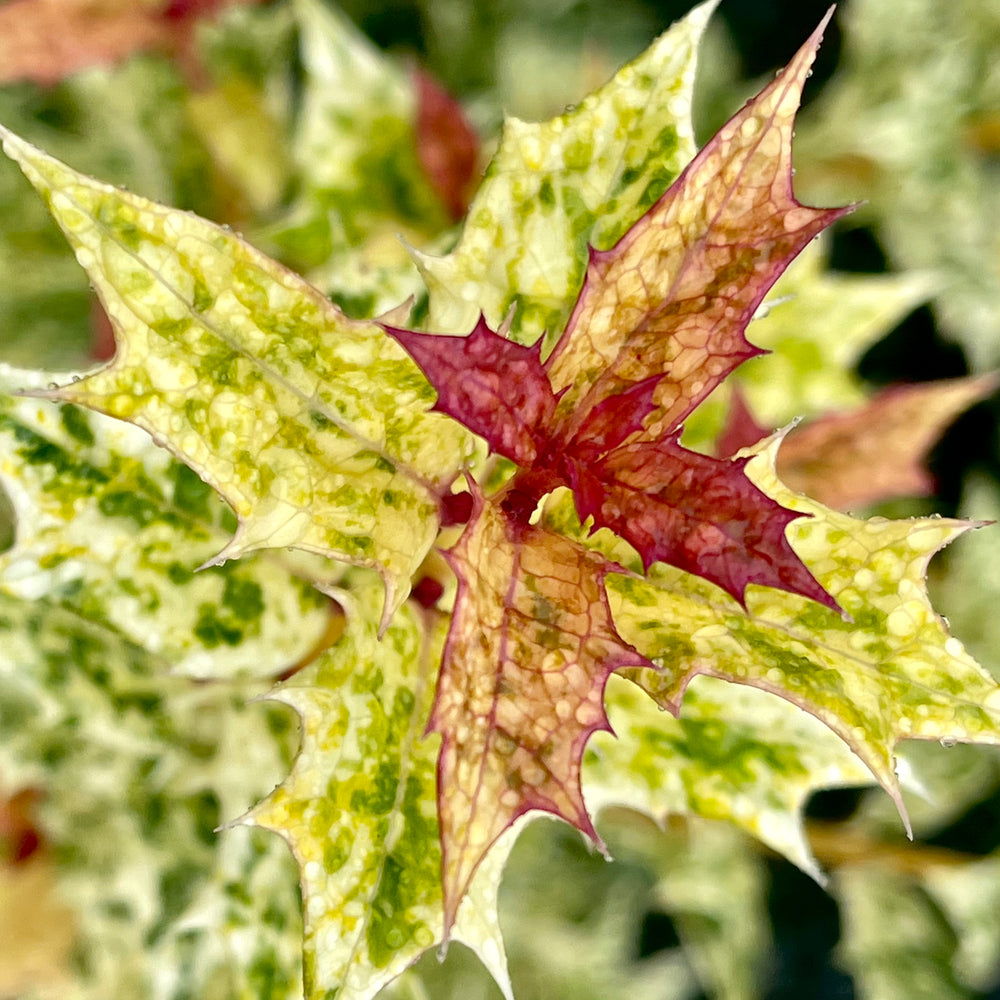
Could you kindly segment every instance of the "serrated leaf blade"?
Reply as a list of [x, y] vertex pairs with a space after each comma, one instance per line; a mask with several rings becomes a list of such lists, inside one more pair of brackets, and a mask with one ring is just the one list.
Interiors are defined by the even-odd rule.
[[52, 395], [141, 425], [216, 488], [231, 505], [241, 522], [234, 538], [216, 558], [218, 562], [266, 547], [291, 546], [380, 569], [387, 586], [386, 616], [406, 597], [410, 577], [436, 537], [438, 498], [471, 447], [471, 439], [448, 418], [428, 412], [432, 390], [401, 349], [375, 325], [350, 322], [316, 290], [232, 234], [197, 217], [160, 206], [84, 177], [4, 130], [4, 146], [44, 196], [98, 288], [119, 339], [119, 351], [110, 365]]

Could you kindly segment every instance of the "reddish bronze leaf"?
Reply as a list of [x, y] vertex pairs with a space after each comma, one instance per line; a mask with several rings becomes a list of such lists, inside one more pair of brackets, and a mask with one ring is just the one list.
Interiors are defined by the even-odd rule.
[[856, 410], [821, 417], [790, 432], [778, 452], [777, 469], [780, 479], [789, 487], [835, 509], [848, 510], [899, 497], [925, 496], [933, 492], [934, 482], [926, 466], [926, 455], [945, 429], [963, 410], [997, 389], [997, 376], [987, 376], [894, 387], [884, 390]]
[[584, 747], [593, 732], [609, 729], [602, 699], [608, 676], [620, 666], [651, 665], [615, 632], [603, 583], [605, 574], [617, 567], [567, 537], [511, 519], [500, 502], [476, 496], [472, 519], [447, 558], [460, 581], [455, 610], [445, 650], [430, 729], [443, 735], [438, 774], [446, 927], [450, 927], [472, 875], [492, 844], [515, 819], [529, 810], [541, 810], [560, 816], [599, 842], [581, 794], [580, 772]]
[[720, 457], [730, 457], [743, 448], [752, 446], [772, 432], [773, 428], [769, 430], [758, 423], [739, 384], [731, 384], [731, 399], [725, 425], [715, 444], [715, 453]]
[[545, 364], [555, 392], [566, 390], [558, 408], [566, 440], [574, 436], [597, 405], [655, 374], [662, 377], [656, 395], [657, 410], [642, 434], [651, 441], [675, 430], [691, 411], [741, 362], [760, 353], [744, 336], [745, 329], [764, 296], [790, 262], [814, 236], [849, 209], [817, 209], [801, 206], [792, 193], [791, 156], [792, 124], [826, 20], [782, 73], [722, 128], [648, 213], [610, 251], [592, 252], [584, 283], [566, 330]]
[[474, 184], [478, 159], [479, 139], [458, 102], [427, 72], [417, 66], [413, 73], [418, 104], [417, 115], [417, 155], [422, 168], [453, 220], [458, 221], [466, 214]]
[[485, 439], [492, 450], [525, 467], [533, 465], [547, 436], [547, 428], [555, 411], [556, 399], [540, 362], [537, 348], [525, 347], [492, 332], [483, 317], [468, 337], [425, 334], [387, 326], [383, 328], [399, 341], [425, 373], [438, 393], [435, 409], [448, 414]]
[[573, 483], [580, 517], [593, 516], [596, 525], [610, 528], [637, 548], [646, 567], [659, 560], [712, 581], [743, 604], [745, 588], [751, 583], [775, 587], [805, 596], [838, 611], [838, 606], [796, 556], [785, 538], [785, 527], [800, 515], [784, 508], [757, 489], [744, 474], [745, 459], [717, 459], [683, 449], [675, 435], [654, 443], [640, 442], [621, 446], [586, 471], [585, 475], [605, 485], [601, 505], [592, 505], [590, 482]]

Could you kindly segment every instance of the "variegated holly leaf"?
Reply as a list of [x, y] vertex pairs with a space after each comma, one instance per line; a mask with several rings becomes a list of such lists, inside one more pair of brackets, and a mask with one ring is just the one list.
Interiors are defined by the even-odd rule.
[[676, 718], [664, 713], [641, 689], [623, 678], [613, 677], [608, 685], [606, 703], [614, 736], [599, 734], [590, 743], [584, 762], [583, 785], [587, 806], [595, 816], [607, 806], [626, 806], [659, 819], [668, 815], [688, 815], [735, 824], [818, 879], [822, 877], [806, 841], [801, 814], [809, 796], [820, 789], [871, 783], [871, 774], [849, 748], [816, 718], [770, 693], [704, 676], [692, 679]]
[[111, 364], [47, 396], [99, 410], [143, 427], [223, 495], [240, 520], [235, 537], [210, 561], [213, 565], [264, 548], [289, 546], [379, 569], [387, 587], [383, 625], [405, 597], [413, 574], [437, 535], [439, 500], [473, 445], [465, 431], [447, 418], [428, 412], [432, 391], [403, 351], [374, 325], [352, 322], [311, 286], [224, 229], [189, 214], [171, 210], [84, 177], [4, 130], [4, 147], [44, 197], [95, 284], [117, 333], [118, 352]]
[[274, 552], [195, 572], [225, 544], [234, 524], [231, 512], [190, 469], [176, 461], [135, 427], [65, 404], [5, 395], [3, 387], [42, 388], [49, 377], [0, 368], [0, 484], [12, 501], [17, 524], [14, 546], [0, 556], [0, 589], [25, 599], [50, 598], [90, 619], [111, 624], [132, 641], [162, 657], [175, 671], [203, 677], [242, 675], [275, 676], [305, 658], [322, 639], [329, 619], [328, 602]]
[[36, 817], [46, 847], [57, 860], [55, 891], [68, 911], [73, 959], [57, 994], [89, 1000], [170, 1000], [182, 995], [218, 1000], [261, 995], [280, 1000], [301, 998], [299, 903], [294, 864], [281, 841], [259, 830], [218, 831], [219, 824], [242, 813], [282, 777], [294, 749], [294, 723], [287, 710], [249, 701], [266, 688], [258, 682], [208, 683], [168, 674], [167, 664], [102, 623], [88, 620], [46, 598], [27, 601], [0, 594], [0, 779], [3, 796], [26, 787], [40, 791]]
[[530, 349], [492, 333], [484, 319], [466, 339], [387, 328], [411, 353], [439, 392], [436, 406], [485, 437], [492, 450], [520, 465], [524, 471], [513, 486], [528, 513], [542, 494], [561, 484], [572, 487], [580, 516], [621, 535], [638, 549], [646, 566], [658, 560], [706, 577], [740, 600], [748, 583], [782, 587], [836, 606], [788, 547], [784, 529], [795, 516], [763, 495], [743, 476], [742, 461], [720, 461], [685, 450], [678, 442], [680, 423], [738, 364], [757, 353], [743, 332], [768, 289], [800, 249], [843, 211], [801, 207], [791, 192], [791, 132], [801, 90], [819, 42], [818, 31], [783, 72], [718, 133], [672, 186], [611, 250], [591, 252], [582, 289], [566, 328], [543, 364], [539, 345]]
[[[336, 995], [344, 1000], [368, 999], [449, 934], [474, 949], [509, 998], [510, 990], [496, 910], [498, 882], [509, 847], [500, 847], [482, 867], [463, 902], [442, 895], [441, 854], [435, 792], [438, 743], [424, 735], [445, 628], [442, 616], [421, 613], [409, 605], [396, 617], [382, 641], [377, 640], [378, 582], [353, 577], [351, 590], [341, 595], [347, 615], [346, 633], [318, 660], [286, 681], [271, 697], [297, 709], [302, 719], [303, 743], [292, 774], [269, 798], [253, 809], [243, 822], [269, 827], [287, 838], [302, 872], [305, 921], [305, 989], [310, 1000]], [[446, 797], [453, 791], [444, 777], [441, 786]]]
[[471, 205], [460, 240], [454, 250], [443, 258], [418, 253], [417, 260], [431, 297], [427, 327], [456, 334], [470, 330], [481, 312], [495, 330], [513, 309], [511, 336], [522, 343], [533, 343], [547, 330], [552, 338], [562, 332], [588, 263], [588, 245], [609, 248], [643, 215], [686, 166], [695, 152], [690, 111], [697, 45], [714, 4], [706, 2], [665, 33], [648, 50], [577, 107], [548, 122], [534, 125], [511, 118], [505, 122], [499, 148]]
[[852, 618], [847, 620], [814, 602], [773, 589], [748, 589], [745, 612], [717, 589], [669, 569], [655, 567], [644, 581], [614, 574], [607, 579], [610, 597], [620, 634], [664, 669], [633, 675], [661, 704], [677, 710], [685, 687], [694, 675], [705, 673], [773, 692], [815, 715], [843, 739], [902, 808], [892, 748], [906, 738], [1000, 743], [1000, 688], [951, 635], [931, 607], [925, 584], [927, 564], [940, 548], [969, 529], [971, 523], [936, 519], [858, 521], [791, 492], [778, 481], [772, 469], [778, 438], [764, 445], [745, 467], [748, 475], [764, 492], [786, 507], [812, 516], [792, 523], [787, 532], [792, 546], [821, 583]]
[[802, 206], [793, 196], [791, 165], [792, 127], [800, 96], [822, 34], [823, 23], [782, 72], [715, 135], [661, 199], [610, 250], [592, 252], [582, 289], [567, 326], [545, 365], [571, 438], [603, 401], [630, 391], [655, 373], [660, 379], [653, 397], [654, 409], [646, 415], [641, 438], [652, 441], [675, 430], [691, 411], [742, 362], [761, 352], [747, 341], [743, 332], [769, 289], [799, 251], [847, 209], [815, 209]]

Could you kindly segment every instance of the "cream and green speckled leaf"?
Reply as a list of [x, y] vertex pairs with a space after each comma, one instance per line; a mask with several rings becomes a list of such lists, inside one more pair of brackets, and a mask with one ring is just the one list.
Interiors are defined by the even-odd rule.
[[845, 744], [813, 717], [766, 692], [708, 677], [697, 677], [689, 684], [677, 719], [658, 709], [645, 693], [624, 678], [612, 677], [607, 689], [606, 705], [616, 738], [599, 732], [592, 740], [584, 760], [583, 787], [589, 810], [594, 813], [607, 806], [627, 806], [659, 818], [675, 813], [732, 822], [813, 875], [820, 875], [804, 836], [801, 811], [810, 795], [821, 788], [871, 783], [871, 774]]
[[217, 831], [221, 823], [242, 813], [286, 773], [294, 741], [294, 719], [286, 709], [250, 701], [265, 685], [208, 683], [168, 674], [165, 663], [108, 629], [46, 599], [23, 601], [0, 593], [0, 796], [31, 788], [40, 793], [37, 815], [43, 845], [58, 859], [56, 890], [72, 914], [74, 961], [57, 995], [85, 1000], [175, 1000], [179, 996], [196, 996], [203, 1000], [301, 999], [299, 900], [293, 862], [282, 842], [260, 830]]
[[196, 569], [224, 545], [232, 530], [232, 514], [203, 482], [135, 427], [67, 404], [4, 395], [4, 385], [39, 389], [49, 377], [0, 368], [0, 484], [12, 501], [17, 522], [14, 546], [0, 556], [0, 590], [30, 600], [45, 596], [93, 620], [110, 624], [131, 640], [161, 657], [172, 670], [202, 677], [241, 675], [276, 676], [307, 656], [325, 634], [330, 614], [326, 598], [282, 564], [283, 553], [263, 553], [196, 573]]
[[222, 494], [240, 519], [236, 535], [213, 561], [218, 563], [259, 549], [289, 546], [380, 569], [386, 584], [385, 619], [407, 596], [410, 578], [437, 535], [439, 498], [472, 448], [472, 437], [447, 417], [428, 411], [434, 392], [401, 348], [374, 325], [352, 322], [310, 285], [227, 231], [190, 214], [169, 209], [84, 177], [4, 130], [4, 147], [46, 199], [96, 286], [116, 330], [118, 353], [110, 365], [48, 395], [126, 419], [148, 431]]
[[353, 316], [376, 316], [408, 298], [423, 294], [423, 283], [406, 244], [421, 247], [452, 224], [418, 159], [418, 97], [412, 74], [377, 49], [343, 14], [316, 0], [295, 0], [304, 78], [301, 110], [293, 137], [292, 152], [302, 190], [285, 218], [265, 230], [265, 236], [281, 248], [282, 254]]
[[[245, 821], [275, 830], [287, 839], [301, 868], [305, 919], [305, 983], [308, 1000], [335, 995], [343, 1000], [370, 998], [429, 949], [443, 943], [445, 927], [436, 791], [437, 739], [423, 736], [434, 691], [434, 673], [444, 641], [446, 621], [438, 615], [424, 618], [408, 605], [397, 615], [381, 642], [376, 633], [379, 598], [377, 581], [353, 577], [351, 591], [340, 596], [347, 613], [347, 632], [321, 658], [286, 681], [271, 697], [297, 709], [302, 721], [302, 748], [291, 776], [265, 801], [253, 809]], [[496, 894], [508, 847], [500, 844], [483, 866], [460, 910], [450, 937], [472, 947], [509, 997], [510, 991], [496, 911]]]
[[689, 116], [698, 41], [714, 4], [699, 6], [579, 106], [544, 124], [530, 124], [511, 118], [505, 123], [498, 151], [469, 210], [463, 233], [454, 251], [445, 257], [417, 256], [430, 296], [429, 329], [460, 334], [470, 330], [481, 312], [495, 330], [514, 307], [511, 337], [529, 344], [547, 330], [551, 338], [561, 333], [581, 284], [588, 259], [588, 244], [603, 250], [611, 246], [650, 208], [696, 153]]
[[932, 293], [937, 282], [926, 273], [863, 275], [836, 273], [827, 270], [828, 243], [822, 236], [804, 249], [778, 280], [764, 301], [764, 307], [746, 331], [750, 342], [772, 353], [747, 361], [690, 416], [685, 425], [684, 443], [691, 448], [709, 447], [724, 426], [731, 399], [730, 385], [738, 384], [758, 421], [771, 429], [783, 426], [793, 419], [857, 405], [865, 400], [863, 385], [853, 369], [861, 354]]
[[935, 552], [970, 528], [969, 523], [934, 518], [894, 521], [876, 518], [863, 522], [825, 508], [784, 488], [772, 471], [778, 437], [761, 446], [745, 468], [753, 483], [782, 505], [807, 515], [789, 525], [788, 538], [798, 555], [852, 619], [844, 618], [818, 604], [769, 588], [749, 588], [746, 613], [718, 589], [669, 569], [654, 567], [645, 580], [609, 575], [608, 585], [616, 622], [623, 637], [664, 668], [633, 675], [663, 705], [678, 706], [686, 683], [696, 674], [706, 673], [773, 692], [811, 712], [844, 740], [901, 806], [893, 749], [898, 740], [909, 738], [1000, 743], [1000, 687], [965, 651], [931, 607], [925, 584], [927, 565]]

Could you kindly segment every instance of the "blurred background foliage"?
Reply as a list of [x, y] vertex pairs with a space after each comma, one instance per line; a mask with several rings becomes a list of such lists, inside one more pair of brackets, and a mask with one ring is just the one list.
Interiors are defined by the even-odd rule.
[[[520, 1000], [711, 997], [726, 1000], [1000, 998], [1000, 754], [987, 748], [907, 746], [902, 755], [923, 787], [908, 797], [917, 840], [909, 844], [887, 798], [874, 789], [818, 793], [807, 807], [811, 843], [830, 880], [827, 890], [725, 825], [679, 819], [662, 829], [633, 815], [606, 813], [600, 826], [618, 862], [609, 866], [567, 828], [541, 820], [516, 845], [501, 897], [513, 979]], [[869, 388], [995, 370], [1000, 362], [1000, 8], [999, 0], [843, 0], [828, 31], [807, 90], [796, 141], [797, 193], [808, 204], [862, 203], [831, 233], [828, 268], [855, 274], [920, 271], [934, 293], [860, 355], [854, 372]], [[337, 237], [319, 223], [293, 140], [307, 87], [289, 8], [279, 3], [239, 6], [194, 22], [208, 4], [170, 4], [172, 32], [113, 64], [45, 80], [12, 79], [0, 88], [0, 121], [81, 170], [243, 230], [270, 252], [309, 270], [349, 312], [373, 308], [351, 263], [336, 256]], [[550, 117], [581, 98], [693, 5], [683, 0], [496, 0], [347, 0], [340, 6], [371, 39], [406, 66], [418, 61], [459, 99], [488, 151], [504, 112], [532, 120]], [[0, 163], [0, 361], [53, 370], [79, 367], [108, 352], [107, 336], [87, 282], [46, 213], [11, 163]], [[823, 15], [828, 0], [722, 0], [703, 45], [694, 120], [702, 142], [794, 52]], [[937, 495], [882, 509], [897, 516], [930, 512], [1000, 519], [1000, 408], [995, 397], [975, 406], [954, 424], [930, 457]], [[985, 531], [959, 541], [933, 564], [934, 602], [984, 666], [1000, 672], [998, 542]], [[0, 967], [11, 965], [12, 917], [42, 890], [21, 883], [26, 861], [34, 854], [32, 803], [10, 798], [0, 811], [0, 840], [6, 865]], [[388, 991], [397, 997], [497, 997], [497, 989], [473, 960], [454, 947], [442, 966], [430, 955]], [[65, 925], [51, 901], [45, 953], [0, 976], [0, 996], [32, 996], [73, 946], [51, 930]], [[449, 231], [440, 204], [419, 200], [390, 214], [388, 228], [430, 248]], [[351, 247], [357, 230], [381, 282], [397, 264], [394, 250], [367, 240], [377, 227], [342, 210], [341, 244]], [[409, 272], [394, 270], [403, 298], [414, 290]], [[241, 987], [216, 986], [213, 996], [242, 996]], [[13, 0], [0, 9], [3, 18], [25, 2]]]

